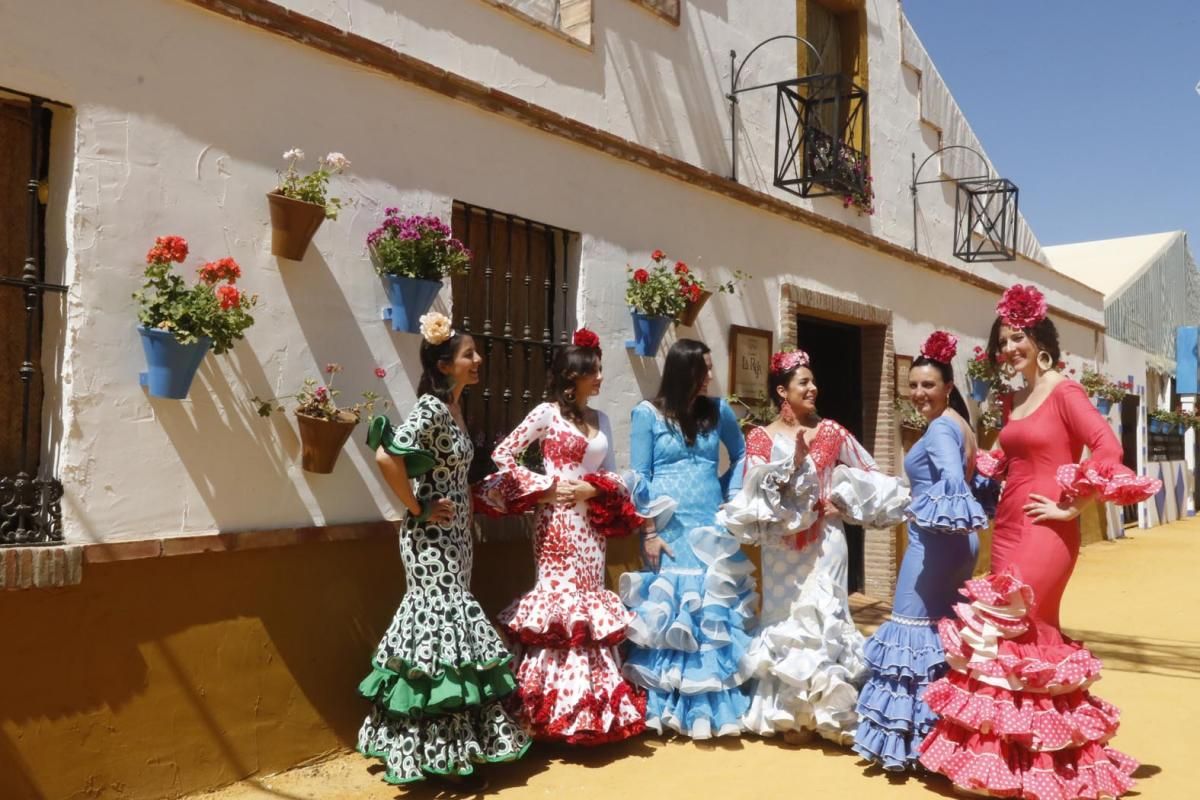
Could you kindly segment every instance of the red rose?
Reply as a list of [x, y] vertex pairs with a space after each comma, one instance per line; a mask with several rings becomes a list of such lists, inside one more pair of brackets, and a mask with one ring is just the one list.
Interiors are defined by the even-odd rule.
[[950, 363], [957, 352], [957, 338], [947, 332], [938, 330], [932, 333], [921, 347], [920, 353], [927, 358], [943, 363]]
[[645, 284], [649, 277], [649, 272], [645, 269], [638, 269], [633, 276], [635, 281], [640, 284]]
[[664, 251], [657, 249], [652, 252], [651, 257], [653, 261], [658, 261], [662, 260], [665, 256]]
[[238, 306], [240, 299], [240, 294], [237, 288], [231, 285], [228, 284], [218, 287], [216, 291], [220, 304], [221, 310], [229, 310]]
[[595, 349], [600, 349], [600, 339], [598, 335], [592, 331], [586, 328], [581, 328], [574, 333], [573, 340], [573, 345], [584, 348]]
[[674, 270], [677, 275], [686, 275], [689, 273], [689, 269], [685, 262], [680, 261], [676, 262]]

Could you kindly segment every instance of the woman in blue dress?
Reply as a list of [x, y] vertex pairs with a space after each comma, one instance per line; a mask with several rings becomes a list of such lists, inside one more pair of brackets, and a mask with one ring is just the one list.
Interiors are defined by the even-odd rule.
[[[635, 614], [626, 634], [631, 646], [624, 668], [627, 678], [648, 690], [647, 727], [660, 733], [669, 729], [697, 739], [739, 734], [749, 701], [744, 685], [751, 673], [743, 658], [750, 640], [745, 631], [753, 618], [756, 599], [751, 564], [732, 535], [714, 524], [719, 506], [740, 489], [745, 445], [736, 417], [725, 401], [706, 396], [713, 366], [707, 345], [684, 338], [673, 345], [667, 355], [657, 398], [641, 403], [632, 411], [632, 493], [641, 513], [650, 520], [643, 532], [642, 549], [646, 570], [621, 576], [620, 597]], [[724, 444], [730, 465], [724, 475], [719, 474], [720, 446]]]
[[928, 338], [909, 373], [910, 400], [929, 423], [925, 434], [908, 453], [904, 463], [912, 491], [908, 528], [908, 544], [897, 580], [891, 616], [869, 640], [864, 651], [871, 674], [858, 699], [859, 722], [853, 750], [891, 772], [915, 769], [920, 746], [937, 719], [923, 699], [927, 686], [948, 671], [937, 629], [938, 621], [951, 615], [961, 585], [971, 577], [978, 550], [977, 529], [986, 526], [986, 513], [968, 488], [976, 447], [965, 402], [953, 383], [954, 375], [951, 361], [956, 351], [956, 338], [939, 330]]

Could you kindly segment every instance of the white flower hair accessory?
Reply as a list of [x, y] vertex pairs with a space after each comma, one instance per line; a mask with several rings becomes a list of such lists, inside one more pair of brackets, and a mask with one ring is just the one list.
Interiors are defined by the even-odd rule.
[[419, 318], [420, 332], [425, 341], [432, 345], [440, 345], [453, 336], [454, 332], [449, 318], [440, 312], [433, 311], [423, 315]]

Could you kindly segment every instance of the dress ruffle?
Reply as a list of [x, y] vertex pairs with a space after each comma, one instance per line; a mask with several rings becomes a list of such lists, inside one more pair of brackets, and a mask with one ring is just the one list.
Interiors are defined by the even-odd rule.
[[1141, 502], [1157, 494], [1162, 488], [1161, 480], [1137, 475], [1124, 465], [1092, 459], [1086, 459], [1079, 464], [1070, 464], [1059, 467], [1056, 473], [1056, 478], [1065, 499], [1097, 497], [1105, 501], [1121, 505], [1129, 505]]
[[843, 519], [847, 522], [873, 528], [889, 528], [903, 522], [911, 499], [909, 487], [905, 481], [876, 470], [865, 470], [840, 464], [833, 469], [832, 485], [829, 494], [830, 498], [843, 512]]
[[652, 521], [656, 530], [660, 531], [666, 528], [673, 516], [678, 504], [674, 498], [664, 494], [653, 496], [649, 482], [642, 479], [639, 473], [632, 471], [626, 471], [621, 474], [622, 483], [627, 487], [629, 498], [636, 511], [643, 519]]
[[498, 664], [480, 668], [472, 664], [446, 665], [435, 678], [393, 660], [385, 667], [374, 666], [370, 674], [360, 683], [359, 691], [362, 696], [372, 701], [391, 715], [406, 715], [415, 717], [447, 713], [495, 701], [511, 693], [517, 687], [506, 659]]
[[625, 634], [634, 647], [629, 650], [623, 672], [632, 681], [649, 689], [645, 726], [660, 733], [669, 728], [694, 738], [736, 734], [742, 730], [739, 720], [748, 704], [743, 685], [749, 678], [751, 665], [742, 657], [751, 642], [744, 628], [753, 617], [756, 600], [751, 564], [732, 537], [708, 526], [685, 533], [686, 543], [703, 566], [693, 568], [664, 566], [660, 572], [625, 573], [620, 580], [620, 596], [634, 614]]
[[1066, 640], [1051, 645], [1022, 640], [1034, 626], [1029, 616], [1034, 606], [1033, 592], [1011, 572], [968, 581], [961, 591], [970, 602], [955, 606], [957, 621], [943, 620], [939, 629], [951, 673], [929, 686], [924, 699], [941, 719], [922, 745], [920, 760], [925, 767], [948, 775], [960, 789], [1040, 800], [1116, 797], [1131, 789], [1136, 761], [1103, 745], [1117, 732], [1120, 711], [1084, 690], [1100, 674], [1100, 662], [1079, 644]]
[[819, 512], [816, 501], [819, 495], [818, 476], [810, 461], [806, 459], [798, 467], [790, 456], [774, 462], [754, 465], [747, 469], [740, 492], [718, 512], [717, 523], [744, 542], [766, 546], [791, 546], [792, 535], [810, 528], [817, 520]]
[[1007, 456], [998, 448], [990, 451], [980, 449], [976, 453], [975, 462], [976, 472], [986, 477], [1002, 482], [1006, 477], [1008, 465]]
[[987, 526], [987, 514], [963, 479], [944, 479], [932, 485], [928, 492], [921, 493], [912, 500], [908, 513], [912, 522], [923, 530], [945, 533], [969, 533]]
[[755, 680], [751, 692], [751, 706], [743, 720], [746, 728], [763, 736], [790, 730], [814, 730], [823, 737], [842, 744], [853, 736], [857, 718], [855, 707], [859, 688], [866, 673], [866, 663], [863, 657], [863, 638], [849, 617], [844, 590], [823, 574], [814, 574], [806, 581], [798, 599], [793, 603], [788, 618], [758, 631], [745, 659], [753, 665]]
[[600, 492], [587, 502], [587, 516], [592, 528], [607, 538], [627, 536], [643, 524], [645, 520], [638, 512], [624, 485], [616, 475], [609, 473], [589, 473], [582, 478]]
[[498, 471], [483, 478], [473, 489], [474, 506], [476, 510], [492, 517], [520, 514], [530, 511], [537, 506], [539, 497], [556, 485], [556, 479], [522, 467]]
[[539, 586], [519, 598], [499, 614], [498, 622], [523, 644], [545, 647], [575, 647], [582, 644], [615, 645], [624, 640], [626, 627], [633, 615], [624, 607], [615, 593], [606, 590], [582, 591], [570, 586], [554, 586], [543, 588]]
[[621, 675], [615, 651], [610, 647], [581, 646], [571, 649], [538, 649], [523, 655], [518, 672], [520, 718], [535, 739], [564, 741], [571, 744], [594, 745], [621, 740], [641, 733], [645, 728], [646, 697], [644, 692], [628, 683]]

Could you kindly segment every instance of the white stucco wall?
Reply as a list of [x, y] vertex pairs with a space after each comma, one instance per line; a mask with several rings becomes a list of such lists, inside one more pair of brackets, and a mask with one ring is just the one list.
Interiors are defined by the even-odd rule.
[[[413, 403], [418, 337], [392, 333], [378, 317], [384, 293], [366, 258], [364, 241], [386, 205], [447, 216], [455, 198], [581, 232], [577, 318], [601, 334], [607, 356], [604, 407], [613, 418], [624, 462], [629, 408], [657, 386], [658, 362], [630, 357], [620, 346], [629, 334], [623, 299], [626, 263], [642, 263], [656, 246], [696, 266], [711, 280], [742, 268], [756, 277], [743, 298], [714, 297], [693, 334], [712, 344], [722, 385], [728, 324], [777, 327], [780, 289], [787, 282], [895, 311], [895, 350], [912, 354], [934, 326], [962, 336], [961, 368], [972, 345], [983, 341], [996, 297], [977, 288], [411, 86], [173, 0], [112, 0], [101, 7], [56, 0], [32, 4], [0, 0], [0, 83], [68, 102], [74, 110], [56, 117], [49, 271], [71, 285], [61, 354], [62, 396], [46, 410], [60, 433], [52, 444], [67, 494], [64, 505], [70, 541], [98, 541], [367, 520], [396, 513], [358, 436], [330, 477], [304, 474], [297, 463], [298, 441], [291, 418], [258, 419], [246, 398], [290, 389], [331, 360], [344, 364], [343, 389], [369, 388], [374, 365], [388, 368], [386, 397], [403, 413]], [[718, 171], [725, 169], [722, 102], [727, 53], [794, 25], [792, 5], [729, 0], [728, 20], [688, 3], [678, 30], [626, 2], [597, 5], [594, 52], [568, 45], [476, 0], [314, 3], [290, 5], [371, 34], [408, 52]], [[192, 245], [188, 267], [229, 254], [243, 265], [243, 287], [261, 296], [255, 328], [227, 358], [208, 357], [187, 402], [149, 400], [136, 383], [143, 364], [130, 294], [140, 283], [142, 260], [155, 235], [182, 234]], [[337, 149], [354, 161], [349, 178], [335, 181], [335, 193], [353, 202], [337, 222], [325, 223], [301, 264], [272, 258], [266, 201], [282, 151], [294, 145], [315, 155]], [[914, 102], [890, 35], [872, 33], [873, 126], [895, 126], [894, 158], [876, 143], [876, 175], [884, 209], [875, 218], [853, 218], [835, 201], [817, 201], [822, 213], [843, 214], [900, 241], [903, 213], [888, 205], [907, 195], [908, 144], [923, 135], [903, 105]], [[1024, 279], [1044, 285], [1053, 302], [1100, 320], [1099, 299], [1029, 262], [973, 267], [996, 280]], [[1095, 332], [1067, 322], [1060, 327], [1065, 350], [1094, 355]], [[787, 50], [745, 77], [763, 81], [795, 57]], [[760, 131], [745, 149], [770, 162], [770, 138]], [[886, 2], [870, 5], [873, 14], [894, 14]]]

